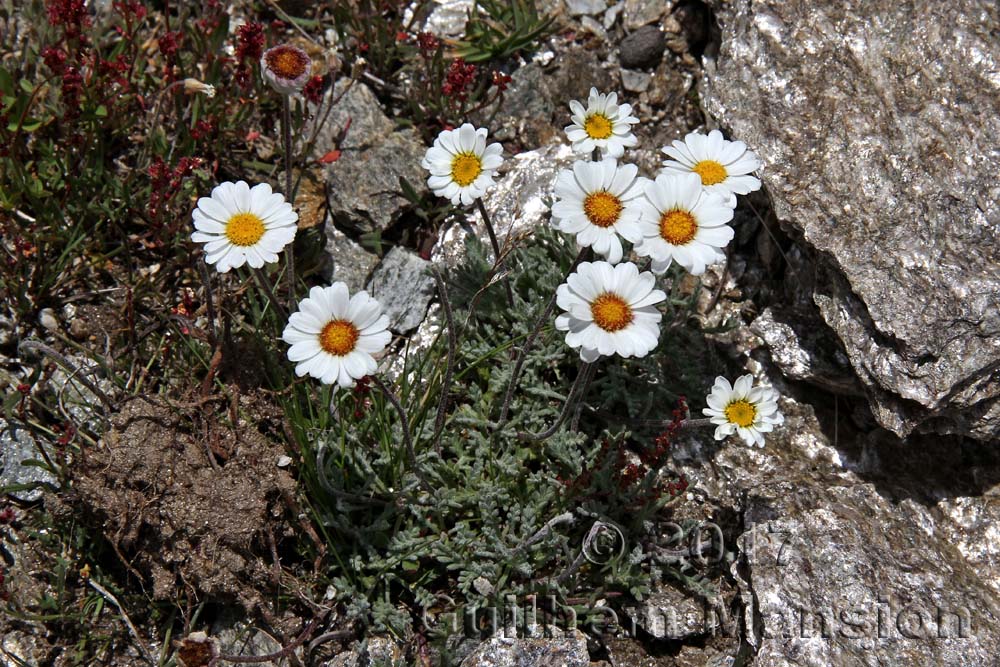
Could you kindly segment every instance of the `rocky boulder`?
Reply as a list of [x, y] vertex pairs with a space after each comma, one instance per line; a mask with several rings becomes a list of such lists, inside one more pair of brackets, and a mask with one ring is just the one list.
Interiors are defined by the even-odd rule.
[[[912, 436], [910, 443], [901, 441], [882, 429], [872, 433], [823, 429], [832, 417], [830, 408], [817, 410], [788, 396], [788, 388], [780, 387], [786, 423], [770, 435], [763, 449], [744, 447], [732, 439], [723, 445], [697, 434], [673, 447], [673, 465], [692, 482], [689, 502], [717, 508], [712, 515], [735, 517], [737, 556], [730, 569], [740, 591], [736, 601], [740, 639], [753, 649], [755, 667], [798, 665], [837, 667], [890, 664], [899, 667], [993, 664], [999, 645], [1000, 598], [995, 568], [988, 565], [998, 552], [988, 537], [998, 529], [997, 495], [1000, 469], [994, 456], [971, 466], [953, 437]], [[737, 634], [723, 624], [719, 630], [724, 637]]]
[[701, 93], [705, 109], [735, 136], [751, 145], [764, 160], [763, 179], [777, 216], [814, 253], [819, 279], [812, 297], [824, 321], [840, 338], [880, 423], [900, 436], [919, 430], [958, 433], [989, 442], [1000, 430], [1000, 184], [1000, 154], [995, 143], [1000, 131], [1000, 42], [996, 38], [1000, 9], [990, 0], [893, 2], [889, 0], [740, 0], [717, 4], [722, 37], [717, 57], [707, 63]]
[[335, 225], [363, 232], [382, 231], [394, 224], [409, 205], [400, 188], [400, 177], [404, 178], [415, 187], [422, 187], [427, 174], [419, 165], [427, 148], [413, 128], [397, 130], [395, 124], [383, 111], [373, 92], [363, 83], [340, 80], [328, 95], [343, 95], [330, 114], [318, 136], [316, 151], [318, 157], [336, 147], [342, 151], [340, 158], [326, 167], [326, 178], [330, 212]]

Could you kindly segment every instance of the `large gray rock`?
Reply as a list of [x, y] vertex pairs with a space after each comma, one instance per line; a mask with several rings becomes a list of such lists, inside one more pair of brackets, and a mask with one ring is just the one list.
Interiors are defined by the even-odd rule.
[[[384, 230], [393, 224], [408, 206], [407, 200], [402, 196], [399, 179], [403, 177], [416, 188], [422, 188], [427, 174], [419, 165], [427, 149], [414, 129], [396, 130], [393, 121], [384, 114], [376, 97], [366, 85], [356, 81], [335, 106], [318, 138], [316, 151], [320, 156], [335, 147], [337, 138], [350, 121], [349, 127], [339, 147], [342, 153], [339, 159], [327, 166], [326, 175], [328, 185], [330, 212], [338, 224], [353, 227], [361, 231]], [[340, 80], [330, 94], [339, 95], [350, 81]]]
[[415, 329], [423, 320], [436, 289], [435, 282], [429, 271], [430, 263], [398, 245], [388, 252], [373, 274], [367, 286], [368, 293], [382, 304], [384, 312], [388, 315], [391, 329], [399, 333], [404, 333]]
[[733, 439], [720, 446], [706, 432], [674, 443], [673, 462], [692, 482], [691, 494], [695, 501], [719, 507], [718, 515], [735, 514], [737, 557], [730, 571], [739, 584], [740, 637], [753, 648], [755, 667], [853, 667], [891, 664], [895, 667], [993, 665], [1000, 646], [1000, 593], [997, 588], [995, 535], [1000, 531], [996, 481], [1000, 476], [996, 462], [971, 469], [954, 442], [901, 443], [884, 431], [860, 435], [843, 426], [836, 445], [824, 432], [813, 408], [786, 397], [779, 402], [787, 422], [767, 438], [764, 449], [746, 448]]
[[824, 276], [814, 297], [826, 322], [840, 337], [881, 424], [902, 436], [919, 427], [992, 440], [1000, 429], [1000, 306], [1000, 152], [995, 141], [1000, 132], [1000, 40], [996, 39], [1000, 9], [992, 0], [894, 2], [889, 0], [740, 0], [718, 5], [723, 38], [716, 62], [708, 62], [701, 91], [705, 109], [764, 159], [763, 179], [778, 218], [791, 226], [814, 249]]
[[328, 220], [325, 229], [326, 251], [329, 261], [324, 268], [324, 278], [331, 283], [337, 281], [346, 283], [351, 293], [364, 289], [371, 273], [378, 263], [378, 256], [369, 252], [338, 229]]

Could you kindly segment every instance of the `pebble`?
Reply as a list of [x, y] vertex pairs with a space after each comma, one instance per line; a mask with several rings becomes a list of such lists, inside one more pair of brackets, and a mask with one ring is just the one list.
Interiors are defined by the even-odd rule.
[[38, 322], [44, 329], [51, 332], [55, 332], [59, 330], [59, 323], [54, 311], [52, 308], [45, 308], [39, 313]]
[[624, 38], [619, 45], [620, 52], [619, 56], [622, 67], [632, 69], [655, 67], [659, 62], [665, 50], [666, 45], [663, 33], [656, 26], [644, 26]]

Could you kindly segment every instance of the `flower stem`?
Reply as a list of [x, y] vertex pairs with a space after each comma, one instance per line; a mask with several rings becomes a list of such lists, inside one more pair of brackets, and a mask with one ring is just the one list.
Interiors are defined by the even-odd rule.
[[376, 375], [371, 375], [373, 380], [396, 411], [400, 419], [401, 429], [409, 463], [415, 475], [421, 484], [428, 492], [433, 493], [433, 488], [425, 478], [420, 470], [416, 456], [410, 431], [410, 425], [406, 412], [398, 398], [383, 380]]
[[[283, 95], [282, 131], [283, 135], [285, 170], [285, 195], [288, 202], [294, 207], [295, 194], [293, 190], [292, 165], [293, 160], [292, 149], [292, 141], [290, 95]], [[294, 242], [289, 245], [287, 267], [287, 290], [289, 303], [293, 304], [295, 300], [295, 293]]]
[[210, 343], [214, 346], [218, 341], [218, 335], [215, 316], [214, 301], [211, 283], [211, 275], [206, 262], [201, 260], [198, 265], [204, 285], [208, 322], [209, 320], [211, 338]]
[[288, 320], [288, 314], [284, 307], [276, 296], [273, 288], [263, 269], [253, 269], [253, 274], [256, 281], [280, 315], [284, 320]]
[[[481, 198], [477, 198], [476, 203], [479, 211], [484, 221], [490, 240], [495, 257], [494, 262], [494, 268], [498, 269], [502, 261], [498, 241], [490, 218]], [[504, 283], [507, 296], [508, 304], [512, 309], [514, 304], [512, 290], [509, 280], [505, 276]]]
[[[527, 353], [533, 345], [545, 323], [549, 320], [556, 305], [556, 296], [554, 292], [544, 310], [536, 321], [524, 343], [519, 350], [501, 409], [501, 414], [496, 424], [495, 431], [500, 431], [506, 424], [513, 396]], [[588, 253], [589, 248], [582, 248], [568, 270], [567, 275], [572, 274]]]
[[440, 445], [439, 440], [444, 428], [449, 400], [449, 393], [452, 383], [457, 344], [457, 333], [455, 329], [452, 311], [444, 280], [436, 266], [432, 273], [436, 282], [442, 307], [445, 313], [448, 341], [447, 363], [442, 384], [437, 414], [435, 421], [435, 429], [431, 440], [434, 444], [436, 449], [440, 452]]
[[540, 433], [518, 432], [518, 439], [536, 441], [547, 439], [557, 432], [571, 412], [576, 400], [584, 394], [591, 378], [594, 363], [586, 363], [582, 364], [555, 423], [548, 429]]

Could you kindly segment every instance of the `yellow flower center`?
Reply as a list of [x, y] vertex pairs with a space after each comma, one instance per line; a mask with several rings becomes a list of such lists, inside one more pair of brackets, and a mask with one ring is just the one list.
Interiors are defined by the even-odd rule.
[[694, 165], [693, 171], [701, 177], [702, 183], [705, 186], [715, 185], [724, 181], [728, 175], [724, 166], [718, 162], [713, 160], [703, 160]]
[[335, 356], [342, 356], [351, 352], [356, 346], [360, 333], [353, 323], [347, 320], [334, 320], [325, 325], [319, 336], [320, 346], [326, 352]]
[[265, 61], [269, 70], [278, 77], [284, 79], [295, 79], [304, 74], [309, 64], [308, 56], [298, 49], [288, 46], [278, 46], [265, 53]]
[[743, 398], [729, 403], [725, 408], [724, 413], [728, 421], [744, 428], [750, 427], [754, 423], [757, 413], [756, 407]]
[[451, 177], [454, 182], [463, 187], [470, 185], [482, 172], [482, 163], [480, 158], [473, 153], [468, 152], [464, 152], [455, 155], [452, 161], [451, 170]]
[[614, 332], [621, 330], [630, 324], [634, 318], [631, 307], [618, 295], [606, 292], [595, 299], [591, 304], [591, 312], [594, 322], [605, 331]]
[[614, 225], [618, 220], [623, 209], [623, 205], [618, 197], [606, 191], [599, 191], [587, 195], [583, 205], [586, 216], [593, 225], [604, 228]]
[[660, 236], [669, 243], [677, 246], [684, 245], [693, 240], [698, 230], [698, 226], [694, 218], [689, 212], [675, 209], [662, 214], [660, 220]]
[[613, 129], [613, 125], [610, 119], [605, 115], [601, 113], [594, 113], [586, 118], [584, 124], [584, 130], [591, 139], [607, 139], [612, 135]]
[[251, 246], [257, 243], [265, 233], [265, 227], [262, 219], [253, 213], [243, 212], [232, 216], [226, 224], [225, 233], [231, 243], [237, 246]]

